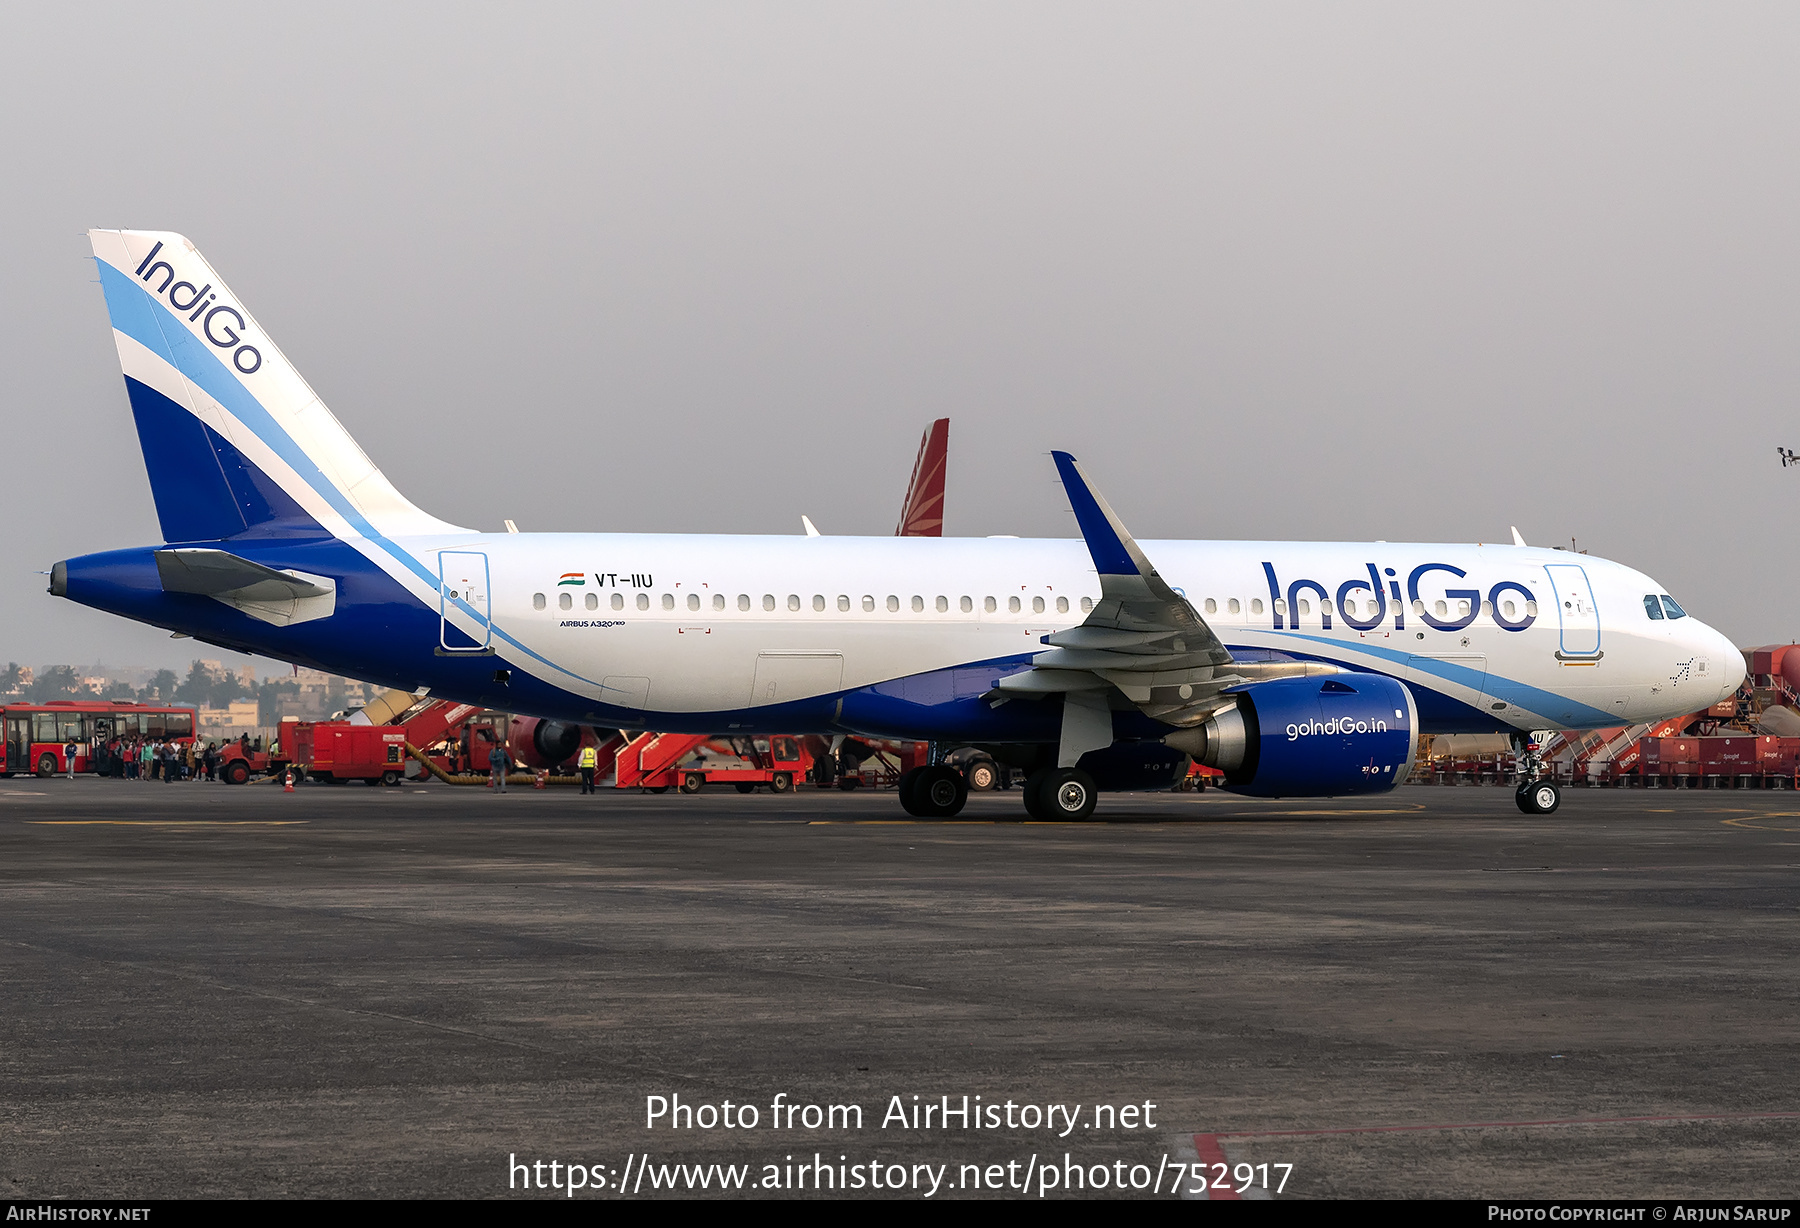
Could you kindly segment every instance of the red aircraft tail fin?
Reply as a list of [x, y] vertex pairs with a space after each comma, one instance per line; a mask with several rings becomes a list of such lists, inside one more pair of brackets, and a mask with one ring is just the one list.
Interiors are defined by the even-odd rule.
[[896, 532], [896, 536], [942, 536], [949, 418], [940, 418], [931, 423], [924, 433]]

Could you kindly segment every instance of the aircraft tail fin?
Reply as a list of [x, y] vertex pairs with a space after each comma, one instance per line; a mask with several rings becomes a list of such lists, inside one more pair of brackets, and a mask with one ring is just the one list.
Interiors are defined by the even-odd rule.
[[896, 532], [896, 536], [942, 536], [947, 458], [948, 418], [940, 418], [931, 423], [924, 433]]
[[214, 541], [241, 535], [320, 535], [378, 537], [459, 530], [416, 509], [388, 482], [189, 240], [172, 232], [94, 230], [90, 234], [164, 539], [170, 542]]

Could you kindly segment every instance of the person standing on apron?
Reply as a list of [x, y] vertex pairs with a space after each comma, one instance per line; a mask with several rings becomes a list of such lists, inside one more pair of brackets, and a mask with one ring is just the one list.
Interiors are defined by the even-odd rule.
[[595, 793], [595, 777], [597, 766], [597, 749], [591, 744], [582, 747], [577, 761], [581, 779], [581, 792], [585, 795]]

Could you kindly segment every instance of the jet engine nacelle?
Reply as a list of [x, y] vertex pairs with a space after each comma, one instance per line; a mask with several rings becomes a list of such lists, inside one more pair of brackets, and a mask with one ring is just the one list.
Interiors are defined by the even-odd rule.
[[1264, 797], [1335, 796], [1387, 791], [1407, 779], [1416, 751], [1417, 709], [1410, 690], [1398, 680], [1375, 674], [1345, 673], [1324, 677], [1295, 677], [1256, 684], [1236, 694], [1236, 704], [1215, 714], [1201, 727], [1177, 731], [1164, 739], [1167, 745], [1194, 755], [1199, 762], [1224, 771], [1229, 791]]
[[532, 769], [547, 769], [569, 762], [579, 750], [582, 732], [581, 726], [573, 723], [525, 717], [512, 719], [509, 726], [508, 748], [514, 759]]

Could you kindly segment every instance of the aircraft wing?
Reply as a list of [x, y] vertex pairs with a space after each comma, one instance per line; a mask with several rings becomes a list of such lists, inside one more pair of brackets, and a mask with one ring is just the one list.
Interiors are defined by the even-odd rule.
[[1173, 724], [1202, 723], [1218, 706], [1217, 697], [1224, 688], [1251, 680], [1235, 669], [1230, 653], [1189, 601], [1165, 582], [1102, 496], [1088, 485], [1074, 456], [1055, 451], [1054, 458], [1100, 580], [1101, 596], [1082, 625], [1047, 636], [1048, 651], [1036, 655], [1032, 670], [1000, 680], [1000, 691], [1041, 694], [1115, 688], [1147, 714]]

